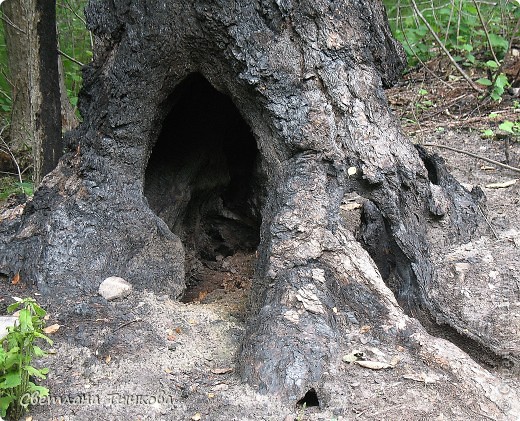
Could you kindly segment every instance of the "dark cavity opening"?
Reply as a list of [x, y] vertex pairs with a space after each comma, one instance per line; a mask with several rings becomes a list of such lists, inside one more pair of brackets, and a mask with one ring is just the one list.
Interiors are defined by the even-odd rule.
[[419, 145], [415, 145], [420, 157], [424, 164], [427, 171], [429, 180], [434, 184], [437, 185], [439, 184], [439, 176], [437, 166], [434, 160], [433, 155], [428, 154], [424, 148]]
[[184, 302], [199, 301], [213, 291], [247, 287], [252, 275], [255, 251], [259, 243], [259, 229], [261, 221], [261, 178], [259, 174], [259, 154], [252, 132], [229, 97], [219, 92], [200, 74], [192, 74], [179, 84], [166, 102], [165, 107], [169, 111], [163, 122], [161, 132], [153, 149], [145, 175], [145, 194], [151, 208], [183, 242], [186, 252], [186, 280], [188, 288], [183, 298]]
[[297, 406], [303, 407], [305, 404], [305, 407], [319, 407], [320, 405], [319, 401], [318, 396], [314, 388], [310, 388], [306, 393], [303, 398], [302, 398], [297, 402]]

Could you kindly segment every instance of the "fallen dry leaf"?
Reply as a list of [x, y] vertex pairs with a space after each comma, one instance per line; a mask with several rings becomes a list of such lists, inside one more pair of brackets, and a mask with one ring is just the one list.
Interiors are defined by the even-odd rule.
[[109, 355], [105, 358], [105, 362], [108, 364], [109, 364], [111, 360], [111, 356]]
[[343, 356], [342, 359], [344, 362], [351, 363], [357, 361], [358, 359], [363, 357], [363, 352], [356, 350], [355, 350], [350, 353]]
[[482, 167], [481, 165], [481, 170], [492, 171], [496, 170], [496, 168], [492, 166], [484, 165]]
[[360, 333], [363, 334], [371, 330], [371, 326], [367, 325], [363, 325], [359, 330]]
[[202, 416], [200, 413], [198, 413], [194, 414], [191, 418], [191, 420], [196, 421], [197, 421], [201, 420]]
[[214, 374], [225, 374], [233, 371], [233, 369], [231, 368], [215, 368], [210, 371]]
[[214, 391], [225, 391], [229, 389], [229, 385], [222, 383], [216, 385], [211, 389]]
[[390, 364], [382, 362], [374, 361], [364, 361], [356, 360], [358, 361], [354, 361], [354, 363], [366, 368], [368, 368], [374, 370], [378, 370], [382, 369], [393, 368], [394, 366]]
[[414, 373], [410, 374], [403, 375], [403, 378], [416, 381], [418, 382], [422, 382], [426, 384], [431, 384], [436, 383], [439, 379], [438, 377], [426, 374], [427, 373], [421, 373], [417, 374]]
[[357, 209], [362, 207], [362, 205], [356, 202], [351, 202], [344, 204], [340, 205], [340, 209], [348, 211]]
[[485, 186], [486, 188], [495, 189], [502, 188], [506, 188], [516, 184], [517, 180], [518, 179], [513, 179], [504, 182], [496, 183], [492, 183]]
[[48, 326], [43, 329], [43, 332], [48, 335], [48, 334], [52, 334], [59, 330], [60, 326], [59, 324], [55, 324]]
[[11, 284], [12, 283], [13, 285], [17, 285], [20, 281], [20, 276], [19, 272], [17, 273], [13, 276]]

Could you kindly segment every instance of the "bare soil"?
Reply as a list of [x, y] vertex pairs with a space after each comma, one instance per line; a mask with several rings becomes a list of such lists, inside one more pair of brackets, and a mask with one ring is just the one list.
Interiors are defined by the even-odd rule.
[[[317, 395], [318, 403], [308, 397], [307, 402], [321, 404], [304, 408], [296, 404], [287, 406], [244, 385], [234, 369], [247, 314], [247, 294], [252, 281], [255, 253], [242, 253], [208, 262], [191, 275], [193, 285], [181, 303], [146, 291], [134, 291], [127, 298], [108, 303], [98, 296], [81, 296], [73, 303], [39, 298], [49, 310], [49, 324], [59, 323], [60, 329], [51, 336], [55, 343], [42, 364], [51, 369], [43, 384], [50, 388], [51, 398], [34, 403], [30, 412], [33, 420], [318, 420], [520, 420], [520, 413], [505, 413], [497, 419], [493, 402], [476, 395], [453, 377], [438, 369], [439, 361], [429, 361], [426, 354], [420, 361], [402, 346], [384, 347], [370, 339], [371, 326], [361, 326], [354, 336], [357, 346], [351, 350], [361, 353], [368, 359], [392, 363], [393, 369], [374, 370], [345, 362], [337, 373], [332, 373]], [[506, 96], [501, 104], [480, 101], [462, 81], [455, 81], [455, 90], [420, 71], [408, 76], [398, 87], [388, 91], [389, 101], [404, 121], [404, 129], [414, 142], [448, 145], [518, 167], [520, 163], [520, 144], [512, 138], [481, 138], [482, 128], [496, 128], [503, 119], [518, 120], [519, 110], [514, 104], [515, 98]], [[445, 158], [452, 173], [462, 183], [483, 188], [488, 200], [483, 210], [488, 218], [490, 234], [509, 242], [517, 254], [520, 244], [518, 215], [520, 182], [504, 188], [487, 188], [488, 184], [518, 179], [518, 174], [468, 156], [438, 148], [437, 152]], [[9, 278], [0, 281], [0, 311], [3, 315], [13, 296], [38, 295], [36, 291], [22, 281], [14, 286]], [[501, 392], [506, 399], [512, 389], [519, 391], [520, 375], [506, 366], [478, 361], [505, 382]], [[345, 212], [356, 212], [355, 198], [345, 198]], [[520, 260], [509, 259], [511, 273], [520, 273]], [[433, 98], [433, 105], [417, 107], [426, 96]], [[420, 88], [429, 91], [427, 95], [417, 95]], [[499, 118], [488, 118], [491, 111], [498, 113]], [[472, 356], [479, 360], [478, 347]]]

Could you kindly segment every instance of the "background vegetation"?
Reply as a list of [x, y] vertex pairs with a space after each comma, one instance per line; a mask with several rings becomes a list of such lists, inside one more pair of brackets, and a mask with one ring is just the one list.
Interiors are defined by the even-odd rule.
[[[81, 84], [81, 65], [89, 62], [92, 56], [92, 42], [91, 35], [86, 29], [83, 10], [88, 0], [58, 0], [57, 5], [57, 25], [59, 41], [59, 48], [62, 53], [62, 60], [65, 76], [65, 82], [71, 103], [76, 107], [78, 94]], [[3, 126], [8, 123], [11, 109], [11, 87], [9, 81], [8, 59], [4, 36], [4, 27], [7, 23], [2, 18], [2, 25], [0, 25], [0, 122]]]
[[504, 60], [508, 57], [513, 43], [519, 41], [520, 7], [520, 0], [400, 0], [396, 1], [384, 0], [394, 36], [401, 42], [406, 51], [410, 67], [422, 64], [440, 55], [446, 55], [462, 76], [466, 78], [473, 88], [477, 88], [464, 70], [469, 68], [485, 70], [486, 74], [475, 81], [480, 85], [488, 87], [491, 98], [496, 101], [501, 99], [506, 87], [510, 86], [510, 81], [503, 71]]

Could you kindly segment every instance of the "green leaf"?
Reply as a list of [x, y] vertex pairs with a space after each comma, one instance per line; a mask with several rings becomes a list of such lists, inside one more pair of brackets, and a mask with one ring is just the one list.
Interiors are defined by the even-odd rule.
[[21, 327], [22, 332], [26, 332], [30, 330], [32, 331], [33, 330], [32, 319], [31, 314], [29, 310], [25, 308], [25, 309], [20, 310], [19, 317], [20, 329]]
[[514, 127], [514, 123], [506, 120], [507, 121], [505, 121], [499, 125], [499, 129], [509, 133], [514, 134], [513, 127]]
[[53, 342], [50, 338], [43, 334], [39, 332], [34, 332], [35, 337], [36, 337], [40, 338], [44, 340], [51, 345], [53, 344]]
[[40, 397], [44, 397], [49, 395], [49, 389], [45, 387], [37, 385], [32, 382], [29, 382], [28, 387], [28, 392], [34, 392], [38, 393]]
[[7, 307], [7, 311], [8, 313], [12, 313], [16, 311], [21, 305], [22, 303], [17, 301], [11, 304]]
[[[34, 312], [38, 317], [42, 318], [46, 315], [46, 311], [42, 308], [35, 302], [31, 306]], [[33, 183], [25, 182], [21, 184], [25, 187], [30, 188], [32, 189], [34, 187]]]
[[498, 75], [495, 81], [495, 86], [501, 88], [503, 88], [509, 85], [509, 82], [507, 77], [505, 74], [501, 73], [502, 74]]
[[487, 86], [491, 86], [492, 84], [492, 83], [489, 79], [485, 78], [481, 78], [476, 81], [476, 82], [482, 85]]
[[487, 129], [483, 131], [483, 136], [488, 137], [494, 137], [495, 134], [494, 134], [493, 130], [489, 129]]
[[39, 347], [35, 345], [34, 347], [33, 345], [33, 352], [36, 357], [42, 357], [48, 354]]
[[502, 95], [494, 91], [490, 94], [490, 97], [495, 101], [500, 101], [502, 97]]
[[490, 60], [485, 63], [485, 65], [489, 68], [494, 70], [498, 69], [499, 65], [496, 61]]
[[41, 379], [45, 379], [45, 375], [49, 372], [48, 368], [40, 369], [36, 369], [35, 367], [29, 366], [25, 366], [24, 369], [30, 375]]
[[11, 395], [6, 395], [8, 396], [4, 396], [0, 397], [0, 417], [4, 418], [6, 416], [7, 410], [11, 404], [11, 403], [15, 401], [15, 397]]
[[15, 372], [11, 372], [6, 374], [2, 383], [0, 383], [0, 389], [6, 389], [15, 387], [21, 384], [22, 381], [20, 373], [17, 371]]
[[494, 49], [499, 50], [502, 52], [506, 52], [509, 47], [509, 43], [506, 39], [501, 36], [494, 33], [489, 33], [489, 40]]

